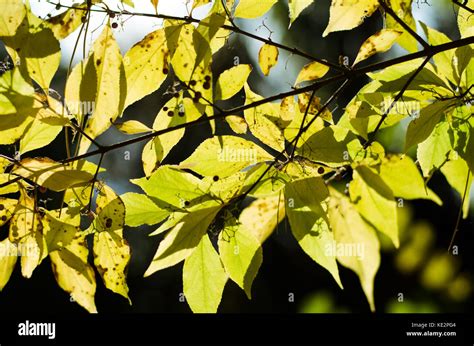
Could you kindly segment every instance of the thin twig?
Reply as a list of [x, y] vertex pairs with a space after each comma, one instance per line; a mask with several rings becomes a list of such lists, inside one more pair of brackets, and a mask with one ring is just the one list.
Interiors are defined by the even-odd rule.
[[463, 211], [463, 208], [467, 194], [468, 187], [469, 185], [470, 176], [470, 172], [468, 169], [467, 173], [467, 177], [463, 195], [462, 198], [461, 204], [459, 209], [457, 218], [454, 231], [448, 248], [448, 252], [450, 252], [454, 244], [455, 238], [459, 230], [459, 226]]

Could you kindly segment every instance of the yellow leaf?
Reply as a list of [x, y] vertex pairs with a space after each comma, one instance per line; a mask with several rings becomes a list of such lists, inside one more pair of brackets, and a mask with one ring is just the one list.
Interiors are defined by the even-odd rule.
[[20, 161], [18, 165], [11, 172], [34, 181], [39, 185], [55, 191], [62, 191], [69, 187], [90, 182], [94, 175], [84, 170], [75, 169], [70, 165], [64, 165], [47, 158], [27, 158]]
[[353, 179], [349, 186], [350, 197], [356, 208], [363, 217], [375, 228], [389, 237], [392, 241], [395, 247], [398, 248], [399, 242], [397, 214], [397, 205], [392, 191], [388, 185], [383, 181], [379, 175], [366, 166], [359, 166], [354, 170]]
[[379, 241], [373, 228], [363, 220], [355, 208], [350, 202], [348, 198], [331, 188], [330, 191], [330, 199], [328, 208], [330, 224], [333, 231], [336, 242], [336, 246], [333, 250], [337, 256], [337, 261], [346, 267], [354, 271], [359, 277], [362, 287], [369, 302], [371, 310], [375, 311], [375, 306], [373, 294], [374, 290], [374, 280], [380, 264]]
[[[418, 47], [418, 43], [416, 39], [407, 31], [390, 15], [386, 13], [386, 25], [387, 29], [393, 29], [403, 32], [396, 41], [398, 44], [409, 52], [416, 52]], [[389, 5], [397, 16], [415, 32], [417, 31], [416, 24], [415, 20], [412, 14], [412, 4], [413, 0], [389, 0]]]
[[59, 42], [55, 37], [51, 29], [43, 23], [43, 21], [28, 10], [25, 18], [18, 28], [14, 36], [4, 38], [4, 43], [9, 54], [16, 65], [28, 72], [29, 76], [38, 83], [43, 90], [48, 90], [52, 79], [59, 67], [61, 55]]
[[22, 275], [26, 278], [30, 278], [36, 268], [48, 254], [46, 241], [43, 235], [43, 221], [41, 215], [35, 211], [35, 203], [34, 199], [28, 196], [26, 192], [22, 191], [20, 197], [19, 203], [12, 218], [10, 223], [9, 238], [11, 242], [17, 244], [19, 252], [19, 256], [21, 256], [21, 267]]
[[45, 233], [48, 243], [49, 255], [54, 275], [58, 284], [62, 289], [70, 294], [71, 298], [90, 313], [96, 313], [97, 311], [94, 300], [96, 285], [94, 270], [88, 263], [88, 258], [89, 252], [85, 233], [81, 233], [79, 226], [80, 220], [78, 214], [75, 218], [71, 218], [64, 210], [60, 214], [55, 212], [47, 212], [44, 219]]
[[[280, 109], [280, 104], [274, 103], [266, 103], [261, 105], [245, 110], [244, 115], [246, 121], [252, 134], [264, 143], [276, 150], [280, 151], [284, 149], [285, 144], [285, 140], [282, 129], [285, 127], [281, 124], [286, 122], [281, 118]], [[263, 97], [253, 92], [247, 84], [245, 85], [246, 101], [246, 105], [262, 100]]]
[[276, 65], [278, 61], [279, 51], [275, 46], [268, 44], [264, 44], [261, 48], [259, 52], [259, 64], [262, 71], [265, 76], [269, 75], [271, 69]]
[[188, 303], [194, 313], [213, 313], [217, 312], [226, 283], [228, 279], [221, 262], [218, 254], [214, 248], [208, 236], [204, 235], [201, 240], [193, 252], [185, 261], [183, 269], [183, 290]]
[[[181, 92], [178, 98], [175, 97], [168, 101], [165, 105], [159, 112], [155, 119], [153, 126], [153, 130], [158, 131], [183, 124], [198, 119], [204, 111], [202, 105], [195, 103], [188, 97], [183, 98], [183, 93]], [[143, 168], [146, 176], [150, 175], [160, 166], [161, 162], [169, 153], [177, 143], [181, 140], [186, 130], [184, 128], [166, 133], [156, 137], [145, 145], [142, 154], [142, 158]]]
[[12, 216], [15, 210], [16, 205], [17, 205], [19, 200], [2, 197], [0, 197], [0, 226], [2, 226], [7, 223]]
[[118, 130], [126, 134], [139, 134], [153, 131], [152, 129], [140, 122], [135, 120], [131, 120], [120, 124], [115, 124]]
[[26, 11], [23, 1], [19, 0], [0, 0], [0, 6], [1, 10], [0, 15], [0, 36], [13, 36], [21, 23], [25, 17]]
[[330, 16], [328, 25], [323, 33], [323, 37], [325, 37], [330, 33], [340, 31], [353, 29], [361, 24], [365, 18], [371, 16], [379, 6], [378, 0], [332, 0], [330, 11]]
[[176, 27], [169, 27], [165, 29], [168, 44], [177, 38], [175, 45], [175, 50], [171, 62], [176, 76], [183, 82], [190, 86], [189, 90], [191, 91], [195, 103], [207, 104], [206, 100], [211, 101], [213, 98], [213, 86], [211, 66], [212, 57], [209, 42], [192, 24], [187, 24]]
[[300, 13], [313, 3], [313, 0], [289, 0], [288, 3], [289, 11], [290, 23], [290, 27], [300, 14]]
[[125, 55], [123, 58], [127, 84], [127, 92], [125, 104], [125, 108], [153, 92], [158, 89], [167, 77], [169, 72], [169, 50], [167, 44], [165, 32], [162, 28], [149, 34], [139, 42], [134, 45]]
[[243, 210], [239, 217], [239, 221], [262, 245], [268, 237], [272, 234], [276, 227], [285, 217], [285, 201], [281, 192], [272, 196], [260, 198], [254, 201], [247, 207]]
[[240, 0], [235, 11], [235, 17], [242, 18], [252, 19], [253, 18], [257, 18], [263, 15], [267, 12], [272, 8], [274, 4], [278, 2], [278, 0], [261, 0], [257, 1], [253, 0]]
[[[93, 45], [92, 52], [88, 59], [92, 61], [96, 75], [97, 81], [95, 102], [92, 114], [88, 120], [84, 130], [90, 137], [95, 138], [107, 130], [122, 112], [126, 94], [126, 81], [122, 58], [119, 47], [113, 36], [111, 27], [107, 24], [102, 33]], [[88, 138], [83, 136], [80, 143], [79, 155], [85, 153], [91, 144]]]
[[110, 187], [104, 186], [100, 191], [96, 201], [97, 205], [97, 215], [91, 227], [95, 230], [93, 250], [94, 256], [94, 263], [103, 280], [106, 287], [114, 292], [119, 294], [126, 298], [131, 302], [128, 293], [129, 291], [126, 279], [127, 271], [131, 256], [129, 246], [123, 236], [123, 229], [125, 221], [125, 206], [123, 202]]
[[353, 64], [353, 66], [362, 61], [378, 53], [385, 52], [389, 50], [403, 32], [391, 29], [382, 29], [382, 30], [371, 36], [363, 43]]
[[[460, 33], [462, 38], [466, 38], [470, 36], [474, 36], [474, 17], [472, 13], [461, 7], [459, 7], [458, 15], [457, 20]], [[464, 1], [464, 3], [467, 7], [472, 9], [474, 4], [474, 0], [467, 0], [469, 1]]]
[[58, 135], [62, 131], [63, 127], [61, 126], [55, 126], [41, 121], [35, 118], [26, 129], [20, 141], [20, 148], [19, 152], [23, 154], [36, 149], [41, 148], [51, 143]]
[[313, 62], [304, 66], [303, 68], [298, 75], [295, 84], [296, 85], [302, 82], [307, 81], [318, 79], [322, 77], [329, 71], [329, 67], [318, 62]]
[[[271, 155], [257, 145], [247, 140], [233, 136], [217, 136], [204, 141], [194, 152], [194, 153], [180, 164], [180, 168], [185, 168], [190, 169], [203, 176], [218, 176], [219, 178], [226, 177], [258, 162], [272, 159]], [[217, 171], [215, 167], [219, 167]]]
[[8, 282], [15, 267], [17, 260], [18, 256], [18, 250], [15, 244], [11, 243], [8, 238], [7, 238], [0, 242], [0, 293]]
[[239, 116], [227, 116], [225, 119], [233, 131], [237, 134], [245, 134], [247, 131], [248, 127], [246, 122], [245, 119]]
[[200, 6], [202, 6], [212, 1], [210, 0], [195, 0], [193, 3], [192, 8], [194, 9]]
[[82, 23], [82, 18], [88, 13], [84, 10], [88, 7], [86, 3], [80, 4], [74, 4], [74, 8], [70, 8], [58, 15], [47, 19], [46, 23], [50, 25], [49, 26], [58, 40], [64, 39], [76, 30]]
[[243, 64], [235, 66], [230, 69], [223, 72], [219, 77], [216, 86], [216, 93], [215, 98], [221, 100], [226, 100], [230, 98], [239, 92], [244, 86], [252, 70], [252, 66], [250, 65]]

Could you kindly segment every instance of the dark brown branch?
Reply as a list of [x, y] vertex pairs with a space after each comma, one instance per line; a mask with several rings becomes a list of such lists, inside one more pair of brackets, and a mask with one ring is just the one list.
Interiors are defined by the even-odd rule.
[[429, 47], [429, 44], [424, 40], [408, 25], [399, 17], [385, 1], [386, 0], [379, 0], [379, 2], [384, 11], [394, 18], [395, 21], [399, 24], [414, 38], [422, 45], [425, 49]]
[[466, 5], [456, 0], [452, 0], [453, 3], [469, 12], [474, 14], [474, 10], [470, 8]]

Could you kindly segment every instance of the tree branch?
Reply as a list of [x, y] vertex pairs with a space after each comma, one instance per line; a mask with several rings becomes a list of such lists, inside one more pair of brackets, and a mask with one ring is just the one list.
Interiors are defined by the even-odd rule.
[[385, 1], [386, 0], [379, 0], [379, 3], [384, 10], [386, 12], [399, 24], [414, 38], [423, 46], [423, 48], [427, 49], [430, 45], [424, 40], [408, 25], [399, 17]]

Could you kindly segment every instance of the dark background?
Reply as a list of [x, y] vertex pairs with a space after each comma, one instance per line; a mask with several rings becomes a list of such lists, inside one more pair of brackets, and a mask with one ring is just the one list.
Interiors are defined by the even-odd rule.
[[[401, 246], [398, 251], [394, 250], [386, 239], [382, 239], [382, 262], [375, 281], [375, 302], [378, 312], [472, 312], [473, 270], [472, 266], [473, 216], [462, 222], [455, 242], [460, 252], [455, 256], [447, 252], [460, 206], [460, 196], [451, 189], [442, 175], [436, 173], [429, 185], [443, 200], [444, 206], [440, 207], [429, 201], [406, 202], [405, 207], [400, 210]], [[317, 265], [300, 248], [284, 221], [264, 245], [264, 261], [252, 289], [253, 298], [250, 302], [237, 285], [229, 280], [218, 312], [368, 312], [369, 308], [356, 274], [340, 266], [341, 277], [345, 290], [340, 290], [328, 272]], [[179, 301], [179, 296], [182, 291], [181, 265], [158, 272], [148, 278], [142, 277], [154, 254], [162, 237], [146, 237], [155, 227], [135, 228], [125, 228], [125, 236], [133, 250], [128, 279], [132, 307], [123, 298], [105, 289], [98, 275], [96, 301], [98, 312], [191, 312], [187, 304]], [[322, 58], [337, 62], [340, 55], [347, 55], [353, 61], [362, 42], [383, 25], [380, 13], [376, 13], [357, 29], [349, 32], [334, 33], [323, 39], [321, 35], [327, 23], [329, 0], [318, 0], [306, 10], [288, 31], [287, 7], [280, 2], [271, 12], [271, 29], [283, 33], [283, 43]], [[0, 313], [40, 312], [86, 314], [85, 310], [69, 300], [69, 295], [60, 289], [55, 281], [48, 258], [36, 270], [32, 279], [22, 279], [18, 265], [8, 284], [0, 295]], [[103, 165], [108, 171], [100, 177], [120, 193], [137, 189], [127, 180], [143, 176], [140, 159], [143, 143], [114, 151], [106, 156]], [[429, 24], [444, 32], [454, 39], [458, 37], [453, 7], [449, 1], [420, 2], [415, 16], [427, 12], [432, 18]], [[233, 56], [238, 56], [241, 63], [255, 63], [254, 54], [247, 41], [233, 34], [228, 45], [215, 56], [213, 68], [217, 74], [233, 65]], [[169, 81], [156, 92], [126, 110], [123, 120], [137, 119], [151, 126], [158, 111], [169, 98], [166, 93]], [[178, 163], [193, 151], [199, 143], [211, 134], [207, 125], [187, 129], [185, 139], [170, 154], [167, 163]], [[256, 66], [249, 81], [253, 89], [263, 95], [268, 96], [275, 90], [290, 90], [282, 74], [264, 79]], [[28, 156], [48, 156], [54, 159], [65, 158], [64, 138], [61, 134], [49, 147], [28, 154]], [[341, 115], [344, 106], [369, 79], [363, 78], [351, 84], [337, 102], [336, 118]], [[403, 131], [391, 130], [382, 134], [380, 141], [393, 150], [402, 151], [396, 143], [403, 143]], [[109, 144], [129, 138], [112, 129], [99, 138], [100, 143]], [[52, 89], [64, 91], [65, 70], [60, 70], [53, 82]], [[368, 59], [368, 64], [404, 52], [399, 50]], [[12, 146], [2, 146], [0, 152], [11, 155], [16, 151]], [[319, 92], [318, 96], [325, 99], [336, 85]], [[254, 31], [262, 19], [250, 23], [248, 29]], [[303, 61], [289, 59], [288, 65], [301, 65]], [[0, 231], [0, 237], [5, 238], [8, 230], [4, 226]], [[269, 34], [260, 28], [256, 34], [264, 36]], [[130, 151], [131, 161], [125, 160], [126, 151]], [[0, 46], [0, 59], [7, 55]], [[220, 124], [219, 131], [227, 131], [226, 125]], [[289, 301], [289, 294], [294, 294], [294, 302]], [[231, 102], [223, 105], [228, 107], [236, 104]], [[403, 303], [397, 300], [403, 293]], [[279, 64], [285, 64], [284, 60], [280, 58]]]

